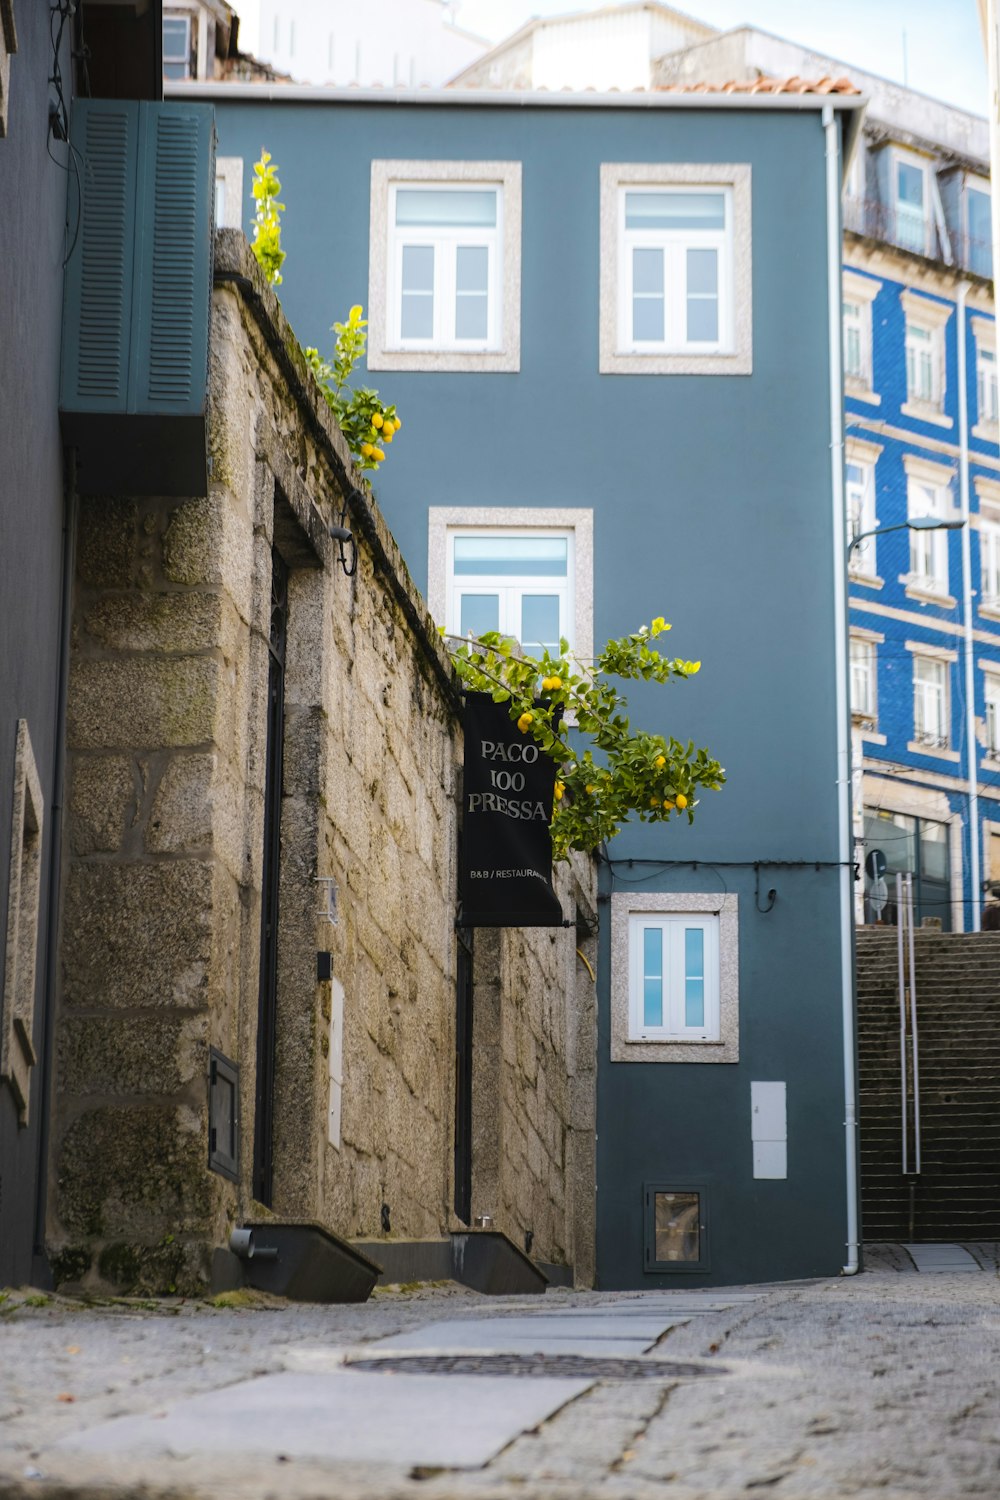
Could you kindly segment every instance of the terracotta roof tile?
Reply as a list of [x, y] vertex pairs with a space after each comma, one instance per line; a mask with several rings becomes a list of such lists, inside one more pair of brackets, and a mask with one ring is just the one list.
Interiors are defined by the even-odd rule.
[[751, 94], [822, 94], [859, 95], [861, 91], [846, 77], [834, 78], [827, 76], [817, 79], [805, 79], [795, 76], [785, 79], [763, 76], [748, 82], [740, 82], [733, 80], [720, 84], [701, 82], [684, 85], [662, 85], [657, 87], [657, 92]]

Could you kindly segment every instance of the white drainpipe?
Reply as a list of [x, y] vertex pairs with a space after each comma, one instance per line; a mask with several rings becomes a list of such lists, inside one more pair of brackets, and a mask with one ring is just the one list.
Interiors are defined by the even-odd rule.
[[966, 348], [966, 301], [969, 284], [963, 280], [958, 289], [958, 374], [960, 453], [959, 471], [961, 513], [964, 524], [961, 532], [965, 686], [965, 735], [967, 751], [969, 838], [970, 857], [969, 870], [972, 897], [971, 926], [973, 933], [981, 930], [980, 901], [981, 880], [978, 793], [977, 743], [975, 732], [975, 686], [973, 618], [971, 568], [971, 545]]
[[844, 1077], [847, 1259], [841, 1273], [853, 1276], [859, 1268], [858, 1169], [854, 1019], [851, 773], [848, 722], [846, 547], [847, 539], [843, 465], [843, 386], [841, 352], [842, 327], [840, 206], [841, 180], [838, 126], [832, 105], [826, 104], [821, 112], [826, 141], [827, 244], [830, 369], [830, 432], [834, 577], [837, 767], [841, 936], [842, 1029]]

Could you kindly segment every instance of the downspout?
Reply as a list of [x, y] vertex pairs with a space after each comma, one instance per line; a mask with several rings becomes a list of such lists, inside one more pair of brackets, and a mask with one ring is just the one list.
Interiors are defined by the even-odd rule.
[[980, 899], [981, 887], [977, 746], [975, 731], [975, 685], [972, 604], [967, 375], [966, 356], [966, 301], [969, 284], [963, 280], [958, 287], [958, 379], [960, 449], [959, 466], [960, 500], [963, 524], [961, 537], [965, 690], [965, 734], [967, 750], [968, 801], [972, 932], [981, 931]]
[[829, 338], [830, 428], [834, 581], [837, 772], [841, 938], [842, 1031], [844, 1080], [847, 1259], [841, 1273], [854, 1276], [859, 1271], [858, 1172], [855, 1040], [853, 899], [851, 886], [853, 865], [851, 805], [850, 739], [848, 729], [846, 546], [846, 517], [844, 491], [843, 380], [841, 350], [842, 335], [840, 201], [841, 192], [838, 123], [832, 106], [826, 103], [821, 114], [826, 143], [826, 199]]

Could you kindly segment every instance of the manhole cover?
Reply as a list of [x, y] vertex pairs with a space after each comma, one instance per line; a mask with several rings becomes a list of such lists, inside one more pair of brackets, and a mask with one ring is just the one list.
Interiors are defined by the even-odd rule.
[[503, 1354], [491, 1355], [446, 1355], [394, 1356], [348, 1359], [344, 1365], [352, 1370], [398, 1374], [442, 1374], [620, 1380], [651, 1379], [666, 1380], [728, 1374], [724, 1367], [675, 1361], [620, 1358], [593, 1358], [570, 1354]]

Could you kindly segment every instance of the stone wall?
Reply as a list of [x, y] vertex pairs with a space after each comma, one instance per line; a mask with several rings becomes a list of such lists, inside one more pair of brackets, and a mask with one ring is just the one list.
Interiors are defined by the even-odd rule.
[[[342, 438], [312, 386], [292, 335], [238, 232], [218, 236], [210, 385], [211, 494], [186, 501], [89, 497], [82, 500], [68, 720], [69, 777], [56, 1100], [53, 1119], [49, 1243], [57, 1283], [197, 1292], [233, 1225], [264, 1215], [254, 1193], [273, 553], [288, 567], [274, 1037], [272, 1213], [284, 1219], [315, 1219], [343, 1236], [397, 1235], [432, 1238], [460, 1225], [454, 1217], [456, 784], [461, 761], [460, 703], [442, 645], [374, 503], [359, 493]], [[572, 930], [477, 935], [473, 1203], [541, 1260], [566, 1262], [589, 1231], [567, 1183], [594, 1180], [572, 1142], [592, 1131], [593, 1027]], [[238, 1065], [242, 1129], [237, 1181], [210, 1169], [209, 1048]], [[582, 858], [562, 879], [565, 911], [592, 915], [592, 870]], [[346, 577], [326, 526], [338, 518], [347, 493], [358, 567]], [[569, 1056], [591, 1060], [574, 1110]], [[337, 924], [323, 915], [327, 877], [337, 889]], [[317, 955], [329, 953], [332, 978], [318, 978]]]

